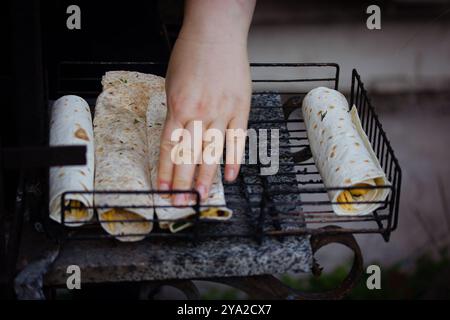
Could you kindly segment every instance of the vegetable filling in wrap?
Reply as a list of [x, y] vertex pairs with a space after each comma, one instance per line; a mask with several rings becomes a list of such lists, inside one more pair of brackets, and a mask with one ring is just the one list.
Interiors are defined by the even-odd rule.
[[327, 188], [343, 188], [336, 190], [329, 190], [328, 192], [334, 212], [339, 215], [362, 215], [369, 214], [381, 206], [390, 193], [390, 184], [381, 166], [363, 129], [355, 105], [350, 111], [346, 98], [338, 91], [323, 87], [319, 87], [310, 91], [303, 100], [302, 111], [311, 151], [317, 167], [324, 183]]

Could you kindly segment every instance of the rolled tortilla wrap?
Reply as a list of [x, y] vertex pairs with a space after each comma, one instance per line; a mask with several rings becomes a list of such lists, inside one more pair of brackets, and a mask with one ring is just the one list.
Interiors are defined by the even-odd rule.
[[[151, 189], [146, 130], [146, 111], [151, 87], [147, 81], [143, 81], [137, 73], [108, 72], [103, 78], [102, 83], [104, 89], [97, 101], [94, 120], [94, 130], [96, 149], [95, 191], [114, 191], [118, 190], [139, 191], [147, 191]], [[152, 195], [148, 193], [138, 194], [101, 194], [97, 193], [94, 197], [102, 227], [121, 241], [138, 241], [144, 238], [151, 231], [153, 224], [148, 220], [153, 219], [154, 213]], [[105, 205], [113, 208], [100, 208]], [[141, 206], [141, 208], [132, 208], [132, 206]]]
[[[51, 110], [50, 133], [50, 140], [49, 144], [52, 146], [85, 145], [87, 149], [86, 158], [86, 165], [78, 166], [70, 166], [54, 167], [50, 168], [50, 178], [49, 176], [50, 189], [49, 193], [50, 199], [49, 206], [50, 218], [58, 222], [62, 223], [61, 212], [61, 197], [64, 192], [73, 191], [90, 191], [93, 189], [94, 173], [94, 140], [91, 113], [88, 103], [83, 99], [76, 96], [70, 95], [59, 98], [53, 105]], [[64, 224], [70, 227], [74, 227], [79, 226], [92, 219], [93, 213], [93, 199], [92, 194], [78, 194], [70, 194], [66, 195], [66, 204], [73, 208], [64, 212]]]
[[[157, 172], [161, 138], [163, 127], [167, 113], [166, 98], [164, 87], [164, 78], [154, 76], [162, 85], [151, 91], [149, 106], [147, 112], [147, 131], [149, 150], [149, 161], [151, 164], [151, 180], [153, 189], [157, 190]], [[201, 204], [200, 213], [200, 219], [223, 220], [231, 219], [232, 211], [224, 205], [226, 204], [220, 166], [217, 171], [216, 176], [210, 190], [209, 199]], [[156, 213], [159, 219], [164, 220], [170, 220], [183, 219], [194, 216], [195, 212], [192, 207], [180, 208], [169, 208], [161, 206], [172, 206], [171, 195], [154, 194], [155, 207]], [[164, 229], [167, 228], [172, 232], [177, 232], [189, 227], [191, 223], [184, 221], [175, 222], [164, 221], [160, 221], [159, 226]], [[195, 201], [191, 201], [192, 206]]]
[[312, 154], [316, 165], [327, 188], [344, 187], [357, 187], [362, 186], [367, 187], [359, 189], [329, 190], [328, 192], [330, 199], [333, 203], [333, 211], [338, 215], [364, 215], [369, 214], [380, 207], [383, 203], [357, 203], [361, 202], [378, 202], [385, 201], [390, 192], [390, 188], [366, 188], [370, 186], [391, 186], [385, 174], [363, 129], [355, 106], [349, 111], [348, 101], [340, 92], [323, 87], [319, 87], [310, 91], [303, 100], [302, 111]]

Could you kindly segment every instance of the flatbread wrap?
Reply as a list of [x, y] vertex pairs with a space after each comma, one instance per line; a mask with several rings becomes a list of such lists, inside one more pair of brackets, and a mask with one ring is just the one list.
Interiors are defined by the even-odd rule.
[[[94, 177], [94, 138], [92, 124], [91, 112], [88, 104], [85, 100], [78, 96], [68, 95], [60, 98], [54, 103], [51, 109], [50, 132], [49, 142], [50, 146], [84, 145], [87, 151], [86, 156], [86, 164], [79, 166], [68, 166], [54, 167], [50, 168], [49, 185], [50, 185], [49, 196], [50, 201], [49, 206], [50, 218], [60, 223], [62, 222], [61, 211], [61, 197], [63, 193], [71, 191], [89, 191], [93, 189]], [[89, 221], [93, 216], [93, 199], [92, 194], [72, 193], [65, 196], [66, 205], [70, 205], [71, 209], [64, 211], [64, 225], [71, 227], [75, 227], [80, 226]]]
[[[333, 211], [338, 215], [366, 215], [371, 213], [382, 205], [389, 195], [391, 186], [363, 129], [355, 106], [350, 110], [346, 98], [338, 91], [323, 87], [319, 87], [310, 91], [305, 97], [302, 104], [302, 111], [311, 151], [316, 165], [324, 183], [325, 187], [329, 188], [328, 194], [332, 204]], [[343, 189], [333, 189], [338, 187], [343, 187]]]
[[[102, 80], [103, 90], [97, 100], [94, 121], [95, 150], [96, 160], [95, 191], [139, 191], [143, 193], [129, 193], [125, 194], [115, 193], [105, 194], [95, 193], [95, 201], [101, 225], [108, 233], [114, 235], [119, 241], [137, 241], [141, 240], [152, 230], [153, 224], [150, 220], [154, 218], [153, 199], [152, 195], [147, 191], [151, 189], [150, 174], [150, 163], [148, 159], [148, 149], [146, 131], [146, 112], [149, 98], [149, 94], [152, 89], [151, 81], [141, 74], [130, 72], [107, 72]], [[101, 208], [106, 206], [110, 208]]]
[[[150, 97], [147, 113], [147, 131], [149, 150], [149, 161], [151, 165], [151, 180], [153, 189], [157, 191], [157, 172], [161, 138], [163, 127], [167, 113], [166, 98], [164, 87], [164, 78], [154, 76], [162, 84], [156, 89], [152, 90]], [[192, 207], [179, 208], [166, 207], [172, 205], [171, 195], [155, 194], [154, 196], [155, 208], [158, 219], [162, 220], [159, 224], [161, 228], [168, 229], [172, 232], [178, 232], [192, 225], [193, 224], [185, 220], [192, 217], [195, 213]], [[209, 198], [201, 204], [200, 211], [200, 219], [221, 220], [226, 220], [231, 218], [233, 211], [226, 207], [226, 204], [221, 172], [219, 167], [216, 174], [216, 177], [210, 189]], [[168, 221], [166, 220], [184, 219], [180, 221]]]

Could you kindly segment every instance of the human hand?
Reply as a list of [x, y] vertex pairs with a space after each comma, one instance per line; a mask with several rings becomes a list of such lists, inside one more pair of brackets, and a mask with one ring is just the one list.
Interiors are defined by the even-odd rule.
[[[168, 111], [161, 142], [158, 172], [158, 186], [160, 190], [176, 189], [187, 190], [192, 188], [196, 166], [195, 162], [178, 164], [174, 163], [172, 156], [173, 141], [172, 134], [176, 129], [184, 129], [190, 133], [193, 158], [198, 161], [202, 156], [202, 150], [208, 145], [205, 135], [208, 129], [217, 129], [222, 133], [220, 141], [215, 141], [221, 153], [214, 155], [217, 160], [222, 156], [224, 140], [227, 147], [225, 169], [225, 179], [232, 182], [238, 175], [241, 159], [245, 146], [245, 137], [236, 141], [232, 135], [226, 135], [227, 129], [238, 129], [245, 130], [247, 126], [251, 95], [251, 81], [247, 50], [246, 28], [238, 23], [232, 26], [233, 30], [222, 37], [209, 29], [205, 32], [199, 31], [203, 28], [197, 24], [198, 19], [192, 24], [184, 25], [172, 52], [166, 77], [166, 88]], [[195, 186], [204, 201], [208, 196], [210, 187], [215, 177], [219, 162], [207, 163], [200, 161]], [[172, 201], [176, 205], [185, 205], [188, 199], [186, 194], [177, 194]], [[201, 121], [203, 136], [194, 134], [194, 121]]]

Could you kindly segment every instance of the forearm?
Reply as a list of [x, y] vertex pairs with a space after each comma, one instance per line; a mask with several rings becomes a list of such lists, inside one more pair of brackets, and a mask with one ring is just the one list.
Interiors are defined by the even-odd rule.
[[186, 0], [183, 26], [180, 33], [179, 38], [203, 42], [216, 43], [246, 43], [249, 28], [252, 18], [256, 0]]

